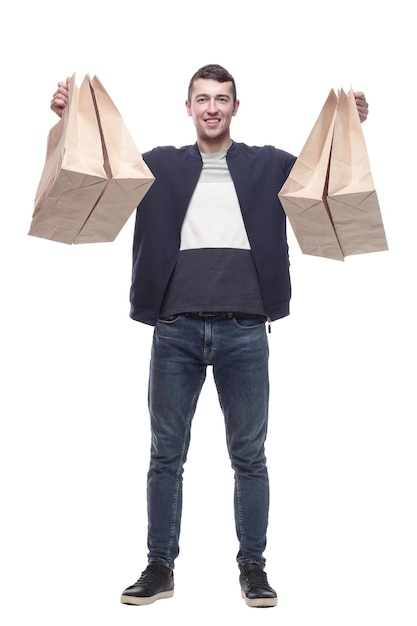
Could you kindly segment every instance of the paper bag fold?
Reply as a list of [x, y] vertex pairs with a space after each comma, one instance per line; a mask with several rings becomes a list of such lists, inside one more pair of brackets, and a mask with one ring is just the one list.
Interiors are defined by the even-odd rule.
[[335, 121], [327, 193], [327, 200], [330, 212], [342, 251], [345, 256], [382, 251], [388, 249], [379, 203], [373, 180], [366, 146], [353, 95], [347, 95], [343, 90], [340, 92]]

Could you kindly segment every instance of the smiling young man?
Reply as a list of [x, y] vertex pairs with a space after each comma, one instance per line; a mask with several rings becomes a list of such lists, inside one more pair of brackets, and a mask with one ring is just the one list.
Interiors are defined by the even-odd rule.
[[210, 153], [219, 151], [229, 147], [231, 141], [230, 134], [230, 125], [233, 117], [238, 112], [239, 102], [236, 98], [236, 93], [234, 82], [222, 82], [209, 78], [197, 78], [191, 83], [186, 106], [188, 115], [192, 117], [197, 133], [197, 141], [200, 152], [205, 153]]
[[[178, 556], [182, 505], [182, 478], [189, 445], [192, 420], [208, 366], [212, 369], [225, 422], [227, 446], [235, 478], [234, 509], [242, 597], [251, 607], [271, 607], [277, 605], [277, 594], [269, 584], [264, 568], [269, 504], [269, 483], [264, 448], [267, 432], [269, 384], [268, 379], [268, 344], [265, 324], [288, 315], [291, 291], [285, 215], [277, 196], [295, 161], [295, 156], [271, 146], [253, 147], [230, 140], [230, 125], [239, 108], [234, 78], [220, 65], [208, 65], [197, 71], [190, 81], [186, 110], [195, 123], [197, 144], [181, 147], [158, 147], [143, 155], [156, 180], [137, 209], [134, 238], [131, 295], [131, 318], [155, 326], [149, 376], [149, 407], [151, 423], [151, 456], [147, 482], [148, 533], [148, 564], [139, 579], [122, 593], [121, 601], [126, 604], [143, 605], [174, 595], [174, 562]], [[60, 83], [50, 107], [60, 115], [67, 104], [66, 83]], [[217, 549], [217, 537], [207, 537], [200, 547], [202, 564]], [[363, 93], [356, 94], [358, 112], [362, 121], [366, 119], [368, 106]], [[211, 505], [208, 501], [206, 515], [210, 515]]]

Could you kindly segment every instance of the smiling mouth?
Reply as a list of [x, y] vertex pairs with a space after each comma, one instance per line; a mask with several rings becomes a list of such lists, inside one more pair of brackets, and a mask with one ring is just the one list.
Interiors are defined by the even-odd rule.
[[220, 119], [218, 118], [210, 118], [205, 120], [206, 124], [211, 125], [216, 125], [220, 123]]

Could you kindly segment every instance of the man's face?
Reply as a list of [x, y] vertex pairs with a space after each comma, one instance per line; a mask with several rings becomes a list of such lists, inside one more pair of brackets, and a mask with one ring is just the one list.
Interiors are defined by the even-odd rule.
[[230, 138], [230, 133], [229, 129], [232, 118], [237, 112], [239, 105], [239, 101], [233, 102], [233, 87], [231, 82], [219, 82], [215, 80], [199, 78], [194, 82], [191, 95], [191, 102], [187, 101], [186, 104], [188, 115], [192, 117], [197, 133], [197, 137], [207, 143], [218, 143], [223, 140], [229, 142]]

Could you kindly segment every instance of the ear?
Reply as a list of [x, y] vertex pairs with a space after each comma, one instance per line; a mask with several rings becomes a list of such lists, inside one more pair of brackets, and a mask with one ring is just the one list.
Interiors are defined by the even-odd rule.
[[188, 99], [187, 101], [186, 99], [185, 104], [188, 116], [192, 116], [191, 108], [191, 104]]
[[239, 100], [236, 100], [235, 105], [234, 103], [233, 114], [231, 115], [235, 116], [237, 113], [239, 108], [240, 102]]

